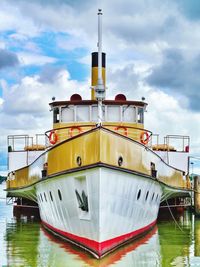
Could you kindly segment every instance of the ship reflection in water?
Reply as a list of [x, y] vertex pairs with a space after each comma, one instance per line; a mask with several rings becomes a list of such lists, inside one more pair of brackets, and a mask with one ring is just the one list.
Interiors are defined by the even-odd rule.
[[131, 243], [119, 249], [100, 260], [95, 259], [90, 255], [70, 244], [68, 244], [48, 233], [45, 229], [41, 227], [39, 223], [31, 222], [27, 222], [23, 220], [17, 222], [7, 223], [7, 229], [5, 239], [7, 246], [7, 262], [8, 266], [32, 266], [36, 267], [43, 266], [52, 266], [56, 267], [67, 266], [99, 266], [103, 267], [110, 266], [164, 266], [200, 266], [200, 220], [194, 220], [194, 216], [186, 212], [183, 216], [179, 217], [179, 223], [181, 230], [176, 226], [172, 220], [161, 222], [146, 235], [138, 240]]

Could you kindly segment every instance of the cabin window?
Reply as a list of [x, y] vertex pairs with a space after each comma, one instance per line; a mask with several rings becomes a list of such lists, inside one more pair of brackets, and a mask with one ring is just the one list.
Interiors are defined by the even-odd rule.
[[121, 106], [107, 106], [107, 121], [115, 122], [119, 122], [121, 120], [120, 115], [120, 110], [121, 112], [120, 107]]
[[[91, 121], [94, 122], [98, 122], [98, 106], [96, 105], [92, 105], [91, 108]], [[102, 109], [102, 121], [105, 121], [105, 107], [103, 104]]]
[[[92, 107], [91, 105], [91, 121], [94, 122], [98, 122], [98, 107], [97, 105], [93, 105]], [[102, 105], [102, 121], [105, 121], [105, 105]]]
[[53, 111], [53, 123], [58, 123], [59, 121], [59, 108], [54, 108]]
[[73, 122], [74, 120], [74, 106], [67, 106], [69, 107], [62, 108], [61, 113], [62, 122]]
[[92, 106], [91, 116], [92, 114], [91, 119], [93, 122], [97, 122], [98, 118], [98, 107], [96, 106]]
[[77, 106], [76, 109], [76, 121], [90, 121], [90, 113], [89, 106]]
[[136, 121], [135, 117], [136, 111], [135, 112], [136, 108], [132, 106], [123, 106], [122, 113], [122, 121], [127, 122], [134, 122]]
[[138, 106], [137, 119], [138, 124], [139, 123], [143, 123], [144, 121], [144, 109], [139, 107]]

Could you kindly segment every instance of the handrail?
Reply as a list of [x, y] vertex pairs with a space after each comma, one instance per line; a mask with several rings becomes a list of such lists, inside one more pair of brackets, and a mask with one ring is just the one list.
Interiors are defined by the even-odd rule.
[[[48, 147], [72, 137], [88, 131], [97, 127], [96, 126], [95, 124], [90, 124], [80, 125], [76, 124], [78, 125], [64, 126], [66, 127], [56, 128], [52, 129], [45, 132], [46, 140], [46, 146]], [[103, 127], [128, 137], [134, 140], [141, 141], [141, 133], [145, 132], [148, 133], [148, 139], [149, 144], [147, 144], [149, 147], [151, 142], [152, 132], [146, 129], [132, 126], [129, 126], [121, 124], [109, 124], [103, 123]], [[53, 139], [51, 141], [50, 139], [53, 135]]]
[[185, 152], [189, 152], [190, 141], [190, 137], [185, 135], [166, 135], [163, 140], [163, 143], [159, 143], [159, 135], [157, 134], [153, 134], [152, 137], [152, 141], [154, 141], [156, 136], [156, 142], [152, 143], [152, 148], [153, 150], [168, 151]]
[[106, 126], [114, 126], [112, 127], [120, 126], [118, 127], [122, 126], [123, 127], [135, 129], [148, 132], [149, 133], [152, 135], [153, 133], [151, 131], [144, 128], [137, 127], [121, 124], [116, 125], [112, 124], [106, 124], [108, 123], [104, 124], [105, 123], [101, 124], [106, 128]]
[[[28, 150], [28, 148], [33, 148], [33, 150], [40, 150], [42, 146], [40, 143], [39, 145], [39, 137], [44, 136], [45, 138], [45, 135], [43, 134], [37, 134], [33, 137], [34, 136], [30, 136], [26, 134], [24, 135], [9, 135], [7, 138], [8, 151], [11, 152], [16, 152]], [[45, 140], [43, 140], [43, 144], [45, 143]]]
[[[119, 127], [117, 126], [121, 127], [121, 126], [123, 127], [135, 129], [143, 131], [146, 131], [152, 135], [153, 133], [151, 131], [144, 128], [135, 127], [133, 126], [129, 126], [121, 124], [117, 125], [118, 124], [104, 124], [103, 122], [102, 126], [105, 128], [107, 127], [105, 126], [114, 127]], [[56, 128], [49, 130], [45, 132], [45, 134], [48, 138], [47, 133], [49, 133], [53, 130], [67, 129], [73, 127], [73, 126], [76, 127], [89, 127], [96, 128], [96, 127], [95, 123], [93, 126], [92, 124], [80, 125], [76, 124], [78, 125], [65, 126], [65, 127]]]

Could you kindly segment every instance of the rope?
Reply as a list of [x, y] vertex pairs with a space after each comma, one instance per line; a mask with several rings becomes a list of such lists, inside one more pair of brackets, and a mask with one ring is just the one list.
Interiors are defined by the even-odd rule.
[[181, 232], [185, 232], [183, 230], [178, 223], [175, 218], [172, 212], [168, 203], [167, 199], [164, 201], [166, 201], [168, 208], [173, 219], [176, 225], [177, 225]]

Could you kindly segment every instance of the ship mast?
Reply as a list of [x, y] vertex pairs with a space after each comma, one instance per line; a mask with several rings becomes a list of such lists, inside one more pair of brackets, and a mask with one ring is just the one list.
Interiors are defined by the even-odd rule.
[[102, 77], [102, 11], [100, 8], [98, 11], [98, 45], [97, 43], [98, 49], [98, 79], [96, 87], [95, 85], [96, 98], [98, 101], [98, 125], [101, 125], [102, 123], [102, 102], [105, 98], [105, 88]]

